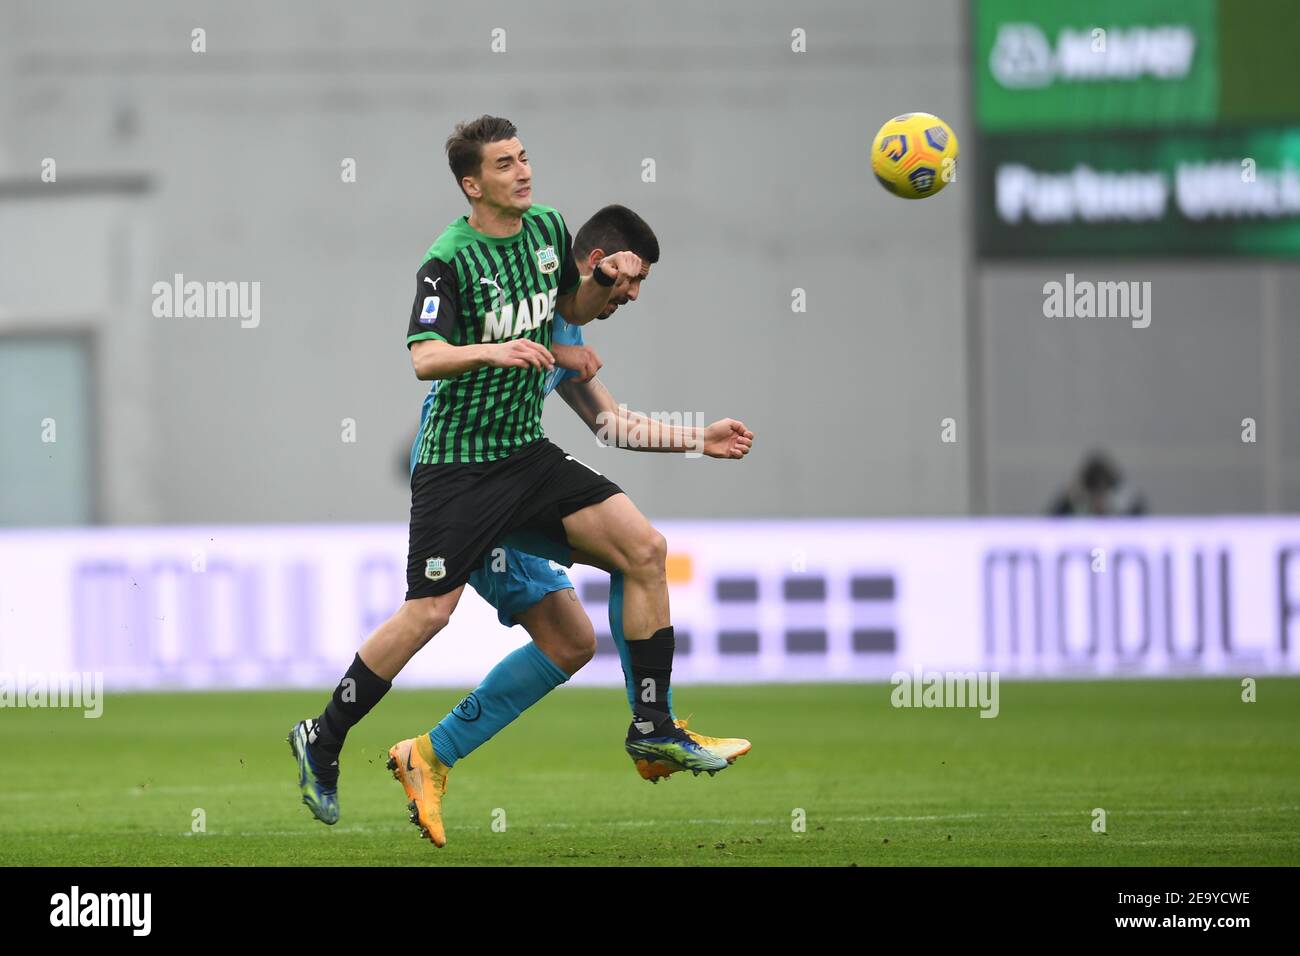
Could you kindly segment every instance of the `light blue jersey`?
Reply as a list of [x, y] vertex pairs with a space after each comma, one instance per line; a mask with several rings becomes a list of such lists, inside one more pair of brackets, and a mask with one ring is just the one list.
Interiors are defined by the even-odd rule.
[[[514, 616], [532, 606], [552, 591], [572, 588], [571, 582], [563, 568], [545, 558], [510, 547], [493, 549], [499, 553], [494, 560], [493, 553], [485, 557], [484, 565], [470, 577], [469, 582], [489, 604], [496, 608], [501, 623], [508, 627], [515, 623]], [[552, 344], [582, 346], [584, 342], [580, 327], [572, 325], [557, 314], [553, 317]], [[435, 381], [423, 403], [420, 424], [410, 455], [410, 472], [415, 472], [420, 437], [423, 432], [425, 420], [430, 413], [440, 381]], [[567, 378], [576, 377], [579, 373], [556, 365], [545, 377], [544, 394], [549, 395]]]
[[[584, 342], [581, 327], [570, 324], [557, 314], [553, 318], [552, 345], [583, 346]], [[572, 370], [562, 368], [557, 365], [546, 375], [545, 386], [545, 393], [548, 397], [562, 381], [571, 377], [576, 377], [578, 373]]]

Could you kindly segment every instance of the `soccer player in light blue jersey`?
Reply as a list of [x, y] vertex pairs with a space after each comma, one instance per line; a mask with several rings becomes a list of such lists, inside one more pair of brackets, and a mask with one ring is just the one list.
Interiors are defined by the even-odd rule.
[[[546, 543], [516, 536], [492, 549], [468, 581], [496, 610], [504, 626], [523, 625], [536, 646], [511, 653], [479, 685], [429, 733], [437, 755], [449, 767], [481, 745], [535, 701], [517, 689], [540, 680], [553, 686], [568, 679], [590, 660], [595, 651], [595, 632], [562, 565], [541, 556], [554, 551]], [[555, 315], [551, 350], [557, 365], [546, 374], [546, 394], [556, 390], [601, 440], [630, 450], [705, 454], [714, 458], [741, 459], [750, 451], [753, 435], [741, 422], [726, 418], [703, 428], [665, 425], [619, 405], [595, 375], [601, 364], [594, 351], [585, 345], [581, 329]], [[659, 257], [658, 240], [642, 218], [624, 206], [612, 205], [599, 210], [576, 234], [572, 250], [581, 275], [589, 275], [608, 250], [630, 249], [642, 259], [642, 276], [611, 301], [599, 318], [605, 319], [639, 297], [640, 286]], [[622, 661], [629, 705], [635, 714], [636, 694], [623, 622], [623, 575], [611, 573], [609, 616], [611, 633]], [[690, 767], [660, 747], [651, 751], [629, 738], [627, 749], [642, 777], [652, 782]], [[708, 737], [691, 730], [673, 712], [670, 688], [666, 704], [675, 724], [697, 745], [731, 762], [751, 748], [748, 739]], [[436, 382], [424, 404], [422, 419], [430, 413], [440, 383]], [[417, 447], [411, 448], [414, 470]]]

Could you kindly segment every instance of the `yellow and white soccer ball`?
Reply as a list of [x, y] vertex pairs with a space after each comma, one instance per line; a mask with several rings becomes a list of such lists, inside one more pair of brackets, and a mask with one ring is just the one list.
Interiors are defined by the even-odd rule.
[[940, 118], [929, 113], [913, 112], [893, 117], [880, 128], [873, 141], [871, 162], [873, 172], [880, 183], [890, 192], [903, 198], [918, 199], [934, 195], [955, 178], [958, 153], [958, 141], [950, 126]]

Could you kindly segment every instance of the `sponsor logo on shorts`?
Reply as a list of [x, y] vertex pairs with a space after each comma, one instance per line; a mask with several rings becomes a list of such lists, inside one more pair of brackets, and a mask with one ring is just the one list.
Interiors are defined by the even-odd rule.
[[559, 267], [559, 261], [553, 246], [547, 246], [537, 251], [537, 257], [539, 270], [544, 274], [549, 274], [555, 272]]
[[441, 557], [432, 557], [426, 560], [425, 577], [433, 581], [438, 581], [446, 577], [445, 559]]

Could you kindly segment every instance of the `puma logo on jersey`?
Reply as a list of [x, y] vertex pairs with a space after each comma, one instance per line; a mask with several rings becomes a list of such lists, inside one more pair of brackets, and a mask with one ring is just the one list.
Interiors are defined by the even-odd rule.
[[481, 342], [496, 341], [521, 335], [537, 328], [553, 318], [557, 289], [553, 288], [547, 293], [540, 293], [486, 313]]
[[492, 296], [491, 305], [491, 310], [498, 311], [501, 309], [505, 294], [498, 282], [499, 275], [491, 278], [480, 278], [479, 282], [481, 286], [488, 286], [496, 293]]
[[438, 283], [442, 277], [440, 276], [431, 280], [428, 276], [423, 278], [423, 282], [428, 283], [432, 286], [435, 291]]

